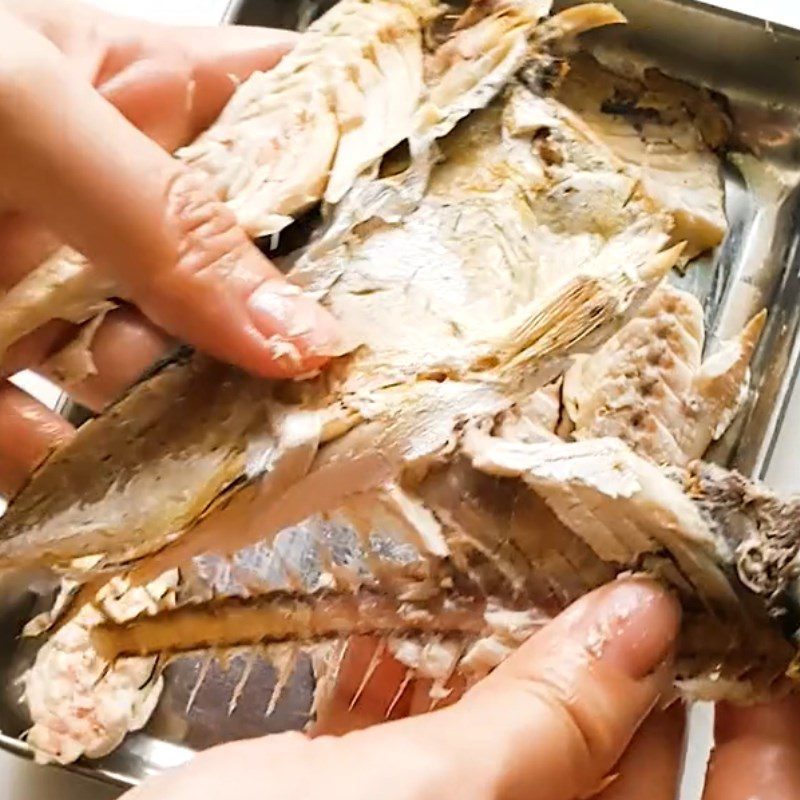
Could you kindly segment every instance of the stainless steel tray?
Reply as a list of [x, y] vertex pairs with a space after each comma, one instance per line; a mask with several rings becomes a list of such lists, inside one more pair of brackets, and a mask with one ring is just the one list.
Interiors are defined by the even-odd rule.
[[[630, 25], [598, 32], [586, 41], [607, 55], [645, 60], [668, 73], [714, 89], [728, 98], [740, 141], [757, 152], [764, 167], [787, 187], [778, 197], [750, 190], [733, 164], [725, 170], [730, 231], [723, 245], [682, 280], [704, 300], [710, 345], [739, 328], [750, 314], [764, 305], [770, 309], [769, 321], [753, 365], [753, 390], [736, 426], [715, 449], [711, 457], [759, 477], [766, 472], [797, 370], [800, 314], [800, 205], [797, 186], [800, 175], [800, 33], [686, 0], [615, 0]], [[156, 713], [144, 731], [129, 737], [114, 753], [98, 761], [69, 768], [121, 786], [134, 785], [147, 776], [188, 759], [194, 751], [222, 741], [298, 727], [304, 723], [310, 690], [310, 672], [302, 668], [271, 718], [263, 716], [273, 679], [268, 666], [257, 667], [234, 714], [227, 715], [228, 700], [244, 666], [235, 658], [226, 672], [213, 664], [189, 713], [185, 705], [204, 660], [185, 658], [168, 669], [167, 686]], [[29, 748], [18, 738], [28, 725], [14, 681], [33, 656], [33, 645], [17, 639], [23, 623], [49, 602], [46, 592], [11, 577], [0, 582], [0, 686], [0, 747], [30, 758]], [[227, 22], [299, 28], [336, 0], [233, 0], [226, 13]], [[81, 410], [65, 405], [64, 412], [81, 421]], [[557, 6], [574, 5], [574, 0], [557, 0]]]

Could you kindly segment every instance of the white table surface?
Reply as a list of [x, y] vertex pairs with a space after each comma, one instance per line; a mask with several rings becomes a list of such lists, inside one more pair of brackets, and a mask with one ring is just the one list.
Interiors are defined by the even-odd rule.
[[[118, 796], [118, 792], [108, 787], [52, 767], [37, 767], [0, 751], [0, 799], [5, 800], [108, 800]], [[227, 4], [227, 0], [88, 0], [109, 10], [173, 24], [213, 24], [219, 20]], [[784, 427], [784, 436], [773, 458], [768, 480], [775, 489], [789, 491], [800, 491], [800, 471], [797, 464], [797, 453], [800, 449], [800, 388], [793, 397]], [[720, 6], [771, 21], [800, 28], [800, 2], [796, 0], [707, 0]], [[52, 399], [52, 390], [44, 383], [26, 376], [17, 382], [28, 387], [44, 399]], [[686, 796], [696, 796], [696, 791], [690, 790]], [[698, 751], [703, 750], [703, 744], [698, 743]]]

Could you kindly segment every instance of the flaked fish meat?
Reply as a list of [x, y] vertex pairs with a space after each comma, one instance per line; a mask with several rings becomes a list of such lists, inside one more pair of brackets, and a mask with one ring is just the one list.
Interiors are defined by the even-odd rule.
[[[471, 63], [467, 44], [495, 32], [503, 40], [512, 29], [515, 61], [476, 59], [485, 76], [468, 73], [467, 84], [485, 87], [479, 97], [489, 107], [475, 111], [459, 96], [433, 116], [423, 95], [421, 131], [452, 132], [441, 141], [442, 162], [429, 167], [422, 195], [394, 222], [384, 220], [421, 187], [416, 162], [397, 175], [365, 178], [350, 193], [362, 201], [376, 196], [375, 216], [365, 223], [366, 205], [353, 217], [347, 196], [332, 214], [331, 224], [298, 260], [291, 278], [339, 317], [355, 343], [366, 342], [319, 378], [289, 388], [261, 381], [193, 354], [167, 364], [100, 417], [82, 428], [74, 442], [56, 453], [17, 495], [3, 520], [0, 562], [45, 561], [58, 564], [102, 552], [105, 564], [126, 562], [161, 548], [174, 539], [204, 539], [212, 527], [288, 491], [308, 495], [302, 481], [321, 480], [338, 492], [328, 476], [342, 466], [362, 490], [449, 449], [459, 425], [499, 413], [560, 374], [573, 354], [588, 351], [623, 325], [678, 259], [681, 246], [667, 248], [671, 217], [658, 209], [609, 149], [586, 133], [559, 103], [520, 84], [504, 88], [512, 69], [558, 46], [560, 31], [618, 21], [618, 15], [603, 6], [585, 6], [537, 25], [539, 4], [506, 4], [440, 46], [452, 56], [436, 72], [432, 92]], [[556, 253], [563, 263], [560, 280], [553, 282], [546, 268]], [[234, 547], [256, 540], [262, 532], [242, 530]], [[122, 452], [126, 466], [106, 468]], [[280, 514], [290, 514], [291, 506], [282, 498]], [[551, 150], [564, 151], [554, 163]], [[280, 519], [282, 527], [300, 519]]]
[[[43, 759], [69, 760], [109, 751], [153, 709], [164, 664], [189, 654], [248, 650], [276, 667], [272, 711], [302, 652], [312, 656], [318, 697], [335, 686], [341, 648], [353, 636], [371, 636], [414, 677], [432, 679], [435, 700], [455, 674], [472, 681], [489, 671], [535, 630], [581, 595], [623, 574], [655, 575], [679, 596], [685, 615], [676, 668], [678, 684], [691, 697], [751, 700], [779, 691], [795, 660], [798, 504], [701, 458], [735, 418], [748, 389], [749, 366], [765, 321], [761, 312], [727, 342], [708, 350], [700, 302], [669, 282], [670, 272], [719, 244], [726, 234], [721, 156], [731, 125], [718, 98], [654, 72], [618, 75], [574, 47], [582, 32], [625, 22], [612, 6], [588, 2], [552, 16], [546, 0], [479, 0], [450, 27], [434, 0], [342, 0], [314, 24], [276, 69], [243, 82], [215, 124], [176, 157], [205, 175], [252, 237], [278, 234], [318, 204], [323, 214], [307, 242], [287, 257], [290, 281], [331, 310], [345, 328], [350, 347], [323, 372], [291, 383], [260, 380], [186, 349], [167, 359], [40, 466], [0, 519], [0, 566], [11, 569], [48, 565], [60, 575], [64, 590], [55, 608], [28, 628], [46, 640], [24, 683], [33, 721], [29, 740]], [[0, 349], [52, 317], [88, 322], [119, 295], [81, 256], [65, 250], [0, 299], [15, 314], [0, 332]], [[101, 723], [93, 740], [81, 727], [53, 723], [77, 703], [88, 705]], [[87, 683], [78, 662], [107, 671], [106, 682]], [[51, 676], [61, 691], [42, 692]]]

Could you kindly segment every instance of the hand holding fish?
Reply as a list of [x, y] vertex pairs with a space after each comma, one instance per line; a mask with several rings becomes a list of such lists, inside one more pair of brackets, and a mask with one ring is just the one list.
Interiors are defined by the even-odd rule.
[[[235, 774], [237, 798], [285, 797], [418, 800], [425, 797], [489, 800], [532, 798], [539, 800], [674, 800], [678, 789], [682, 752], [684, 712], [679, 700], [668, 706], [672, 649], [678, 631], [679, 611], [673, 600], [650, 583], [635, 581], [612, 584], [584, 597], [534, 637], [487, 678], [450, 705], [432, 713], [368, 727], [383, 720], [387, 697], [396, 691], [387, 669], [359, 701], [356, 717], [361, 730], [347, 732], [347, 693], [334, 696], [330, 717], [308, 737], [293, 733], [223, 745], [197, 756], [190, 765], [157, 778], [125, 796], [125, 800], [148, 800], [167, 796], [179, 800], [221, 796]], [[798, 700], [794, 699], [772, 705], [746, 708], [719, 707], [716, 746], [703, 800], [787, 799], [799, 796], [800, 768]], [[424, 702], [416, 711], [428, 710], [429, 698]]]
[[[335, 371], [285, 391], [197, 353], [170, 359], [48, 459], [15, 496], [0, 526], [0, 565], [15, 568], [46, 565], [67, 571], [52, 609], [30, 620], [25, 635], [49, 635], [24, 678], [28, 744], [42, 761], [102, 757], [147, 721], [166, 683], [165, 663], [201, 649], [208, 654], [186, 702], [187, 716], [210, 666], [222, 650], [248, 651], [227, 709], [254, 708], [242, 693], [259, 658], [273, 669], [271, 716], [302, 655], [309, 655], [315, 679], [307, 739], [296, 734], [220, 747], [137, 795], [218, 796], [236, 774], [238, 794], [412, 796], [474, 793], [479, 797], [602, 798], [674, 797], [680, 763], [681, 707], [666, 690], [670, 672], [682, 697], [753, 701], [776, 697], [797, 663], [795, 603], [800, 505], [701, 458], [739, 412], [763, 312], [706, 359], [704, 311], [696, 297], [663, 283], [671, 268], [721, 242], [726, 228], [718, 157], [729, 123], [714, 99], [653, 78], [625, 79], [620, 107], [617, 77], [600, 87], [598, 63], [567, 58], [575, 35], [624, 21], [610, 5], [584, 3], [552, 16], [541, 0], [476, 0], [448, 32], [435, 22], [443, 8], [436, 0], [344, 0], [317, 22], [276, 69], [250, 77], [201, 136], [168, 157], [216, 116], [239, 73], [201, 37], [130, 25], [64, 3], [18, 2], [0, 11], [7, 66], [0, 67], [0, 156], [7, 165], [0, 191], [10, 278], [0, 301], [0, 359], [6, 373], [34, 364], [96, 409], [135, 377], [131, 347], [122, 376], [107, 369], [127, 347], [113, 333], [120, 300], [138, 305], [150, 322], [127, 311], [127, 331], [143, 332], [149, 361], [170, 344], [161, 330], [264, 376], [306, 376], [337, 350], [333, 322], [264, 261], [248, 240], [278, 233], [320, 202], [327, 204], [316, 239], [294, 258], [292, 277], [366, 344]], [[725, 709], [707, 797], [767, 793], [796, 797], [795, 730], [779, 720], [786, 709]], [[9, 388], [0, 415], [0, 456], [12, 491], [51, 443], [72, 436], [69, 427]], [[667, 584], [684, 611], [680, 637], [674, 602], [648, 583], [627, 582], [594, 592], [545, 628], [568, 604], [614, 578], [644, 571]], [[283, 538], [315, 545], [311, 571], [284, 557]], [[677, 124], [689, 138], [653, 169], [650, 143], [672, 138]], [[613, 147], [601, 135], [609, 113], [623, 117]], [[337, 548], [326, 527], [344, 519], [347, 546]], [[673, 174], [700, 176], [688, 193], [674, 191]]]
[[[61, 320], [31, 324], [31, 333], [5, 352], [0, 333], [0, 493], [12, 490], [49, 448], [71, 434], [67, 423], [1, 379], [29, 367], [67, 385], [73, 397], [94, 409], [103, 408], [170, 347], [170, 334], [258, 374], [283, 377], [304, 372], [322, 364], [335, 336], [332, 318], [288, 284], [237, 225], [234, 216], [205, 184], [168, 154], [188, 142], [216, 118], [238, 83], [255, 70], [269, 70], [292, 45], [294, 33], [244, 28], [168, 28], [116, 17], [71, 1], [9, 1], [0, 3], [0, 40], [4, 54], [0, 77], [0, 294], [10, 290], [65, 243], [84, 254], [142, 313], [105, 302], [83, 329]], [[83, 335], [83, 358], [93, 362], [79, 381], [66, 380], [53, 357]], [[292, 361], [280, 357], [280, 342], [292, 341], [299, 356]], [[20, 290], [17, 311], [25, 307], [26, 296]], [[9, 312], [3, 324], [13, 325]]]
[[[148, 783], [126, 796], [131, 800], [168, 797], [178, 800], [223, 796], [234, 778], [238, 800], [272, 797], [417, 799], [427, 797], [483, 800], [534, 797], [538, 800], [570, 800], [589, 797], [605, 783], [639, 724], [658, 702], [670, 679], [672, 648], [679, 625], [679, 609], [670, 596], [650, 583], [635, 581], [608, 586], [582, 599], [534, 637], [513, 656], [451, 706], [431, 713], [345, 734], [308, 739], [300, 734], [286, 734], [225, 745], [197, 756], [191, 764]], [[674, 797], [660, 782], [673, 786], [679, 757], [676, 740], [658, 739], [638, 748], [619, 766], [623, 773], [631, 770], [641, 780], [645, 771], [653, 790], [647, 798]], [[642, 797], [638, 793], [602, 797]], [[620, 787], [629, 785], [624, 774], [619, 780]]]

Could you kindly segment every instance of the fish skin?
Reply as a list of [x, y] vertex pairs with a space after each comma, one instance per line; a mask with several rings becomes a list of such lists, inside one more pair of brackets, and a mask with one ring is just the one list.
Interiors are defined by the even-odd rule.
[[[122, 560], [135, 556], [142, 543], [146, 551], [162, 545], [243, 474], [246, 461], [246, 435], [263, 427], [267, 396], [260, 381], [248, 379], [234, 369], [202, 357], [185, 355], [165, 362], [152, 377], [132, 389], [106, 413], [82, 426], [79, 436], [85, 447], [59, 449], [36, 471], [9, 506], [1, 524], [6, 537], [6, 557], [15, 562], [14, 549], [39, 549], [39, 563], [60, 563], [58, 539], [67, 533], [68, 548], [75, 558], [103, 552], [99, 545], [122, 519], [127, 519], [129, 535], [120, 543]], [[103, 517], [95, 515], [97, 497], [114, 498], [115, 518], [106, 518], [110, 527], [103, 527]], [[141, 468], [143, 462], [151, 466], [148, 471]], [[156, 529], [154, 538], [147, 532]]]
[[[471, 115], [453, 135], [455, 141], [481, 143], [474, 158], [446, 160], [431, 172], [430, 191], [400, 225], [354, 226], [344, 244], [313, 254], [296, 268], [293, 279], [310, 290], [322, 289], [321, 301], [369, 346], [355, 351], [319, 378], [295, 385], [299, 405], [280, 397], [292, 389], [249, 377], [196, 355], [184, 364], [170, 366], [79, 431], [72, 443], [52, 456], [13, 501], [0, 526], [0, 565], [43, 562], [64, 567], [77, 557], [100, 552], [105, 558], [93, 571], [121, 565], [159, 550], [198, 521], [194, 544], [225, 541], [235, 550], [266, 535], [250, 523], [237, 537], [225, 522], [258, 512], [266, 530], [270, 508], [283, 528], [320, 509], [287, 503], [287, 490], [304, 503], [312, 501], [303, 480], [317, 479], [335, 488], [337, 470], [362, 466], [363, 480], [385, 481], [407, 469], [418, 469], [452, 442], [454, 430], [467, 421], [494, 416], [562, 372], [573, 353], [590, 351], [625, 323], [679, 257], [678, 249], [664, 250], [671, 220], [656, 210], [607, 149], [567, 123], [549, 134], [565, 154], [559, 164], [538, 152], [543, 177], [530, 182], [526, 166], [501, 161], [505, 146], [531, 141], [540, 129], [525, 109], [559, 115], [562, 107], [517, 85], [485, 112]], [[260, 479], [248, 472], [250, 440], [271, 448], [272, 425], [291, 411], [320, 413], [321, 432], [310, 431], [305, 456], [276, 487], [277, 470]], [[515, 211], [495, 251], [498, 265], [493, 283], [499, 300], [486, 303], [485, 283], [477, 267], [483, 254], [464, 246], [466, 231], [483, 230], [497, 207], [507, 204]], [[538, 283], [535, 274], [555, 251], [578, 239], [575, 258], [557, 285]], [[575, 163], [574, 205], [590, 208], [565, 227], [551, 206], [562, 197], [567, 159]], [[468, 229], [450, 232], [429, 223], [431, 212], [448, 221], [456, 201]], [[513, 246], [534, 234], [546, 244], [520, 263]], [[344, 500], [349, 490], [341, 482], [338, 495], [326, 498], [329, 505]], [[102, 460], [117, 453], [119, 462], [110, 472]], [[401, 318], [406, 336], [388, 323]], [[599, 17], [595, 6], [584, 6], [592, 21]], [[492, 173], [500, 168], [505, 179], [498, 185]], [[575, 29], [581, 16], [570, 13], [570, 27]], [[606, 189], [601, 203], [595, 195], [598, 185]], [[534, 58], [540, 51], [532, 35]]]

